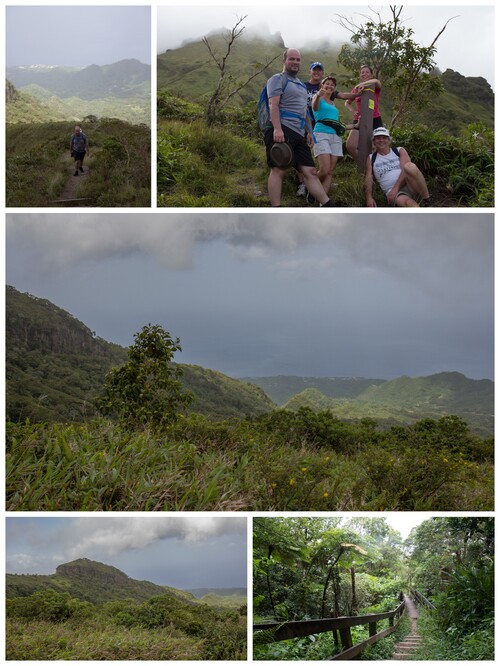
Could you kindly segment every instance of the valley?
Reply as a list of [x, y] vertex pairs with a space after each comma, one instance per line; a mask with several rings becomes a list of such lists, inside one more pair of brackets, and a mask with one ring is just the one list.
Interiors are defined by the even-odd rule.
[[[334, 380], [338, 398], [333, 399], [312, 386], [293, 396], [280, 408], [260, 386], [199, 367], [173, 363], [168, 371], [181, 378], [176, 391], [180, 402], [138, 403], [136, 419], [132, 397], [127, 402], [127, 419], [103, 408], [108, 378], [131, 363], [133, 347], [126, 350], [103, 340], [76, 319], [50, 302], [7, 287], [7, 506], [9, 510], [231, 511], [246, 510], [489, 510], [493, 501], [493, 462], [492, 409], [493, 381], [468, 379], [458, 373], [443, 373], [425, 378], [400, 378], [367, 388], [352, 400], [353, 380]], [[344, 381], [349, 400], [338, 397]], [[325, 379], [316, 380], [324, 389]]]

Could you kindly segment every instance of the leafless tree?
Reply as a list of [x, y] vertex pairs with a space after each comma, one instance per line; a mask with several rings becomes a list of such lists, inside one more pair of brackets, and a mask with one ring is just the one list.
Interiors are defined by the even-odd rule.
[[203, 37], [202, 41], [219, 71], [219, 78], [215, 89], [208, 101], [206, 115], [208, 124], [211, 125], [215, 122], [223, 109], [232, 98], [237, 94], [251, 81], [262, 72], [280, 56], [280, 54], [267, 61], [263, 64], [257, 62], [255, 70], [245, 81], [241, 82], [235, 81], [229, 77], [227, 69], [228, 60], [236, 41], [241, 35], [246, 28], [241, 24], [247, 17], [246, 15], [238, 19], [234, 25], [227, 33], [225, 37], [226, 45], [225, 53], [221, 56], [217, 54], [214, 47], [210, 42], [207, 37]]

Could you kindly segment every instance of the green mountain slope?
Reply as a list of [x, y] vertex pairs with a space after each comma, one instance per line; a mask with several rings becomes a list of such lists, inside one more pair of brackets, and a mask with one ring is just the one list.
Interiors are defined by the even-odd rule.
[[376, 419], [381, 425], [410, 424], [425, 418], [437, 419], [446, 415], [458, 416], [468, 423], [472, 431], [484, 437], [492, 436], [494, 431], [494, 383], [489, 380], [472, 380], [457, 372], [435, 374], [427, 377], [410, 378], [406, 376], [387, 381], [377, 386], [373, 385], [352, 399], [341, 399], [328, 397], [316, 388], [308, 388], [289, 399], [284, 408], [296, 411], [302, 407], [307, 407], [317, 411], [329, 410], [337, 417], [343, 420], [359, 420], [365, 418]]
[[[54, 98], [50, 93], [42, 94], [42, 89], [36, 91], [30, 86], [22, 92], [16, 89], [8, 79], [6, 82], [6, 102], [5, 111], [6, 115], [5, 119], [7, 124], [18, 123], [40, 123], [53, 121], [76, 120], [70, 111], [59, 99], [56, 104]], [[38, 91], [38, 95], [32, 94]]]
[[71, 562], [58, 566], [55, 574], [48, 575], [12, 574], [7, 574], [6, 581], [6, 594], [7, 598], [22, 596], [28, 596], [40, 590], [47, 589], [52, 589], [59, 592], [69, 592], [72, 597], [98, 604], [116, 600], [129, 598], [137, 602], [145, 601], [154, 596], [165, 594], [168, 588], [146, 581], [138, 581], [130, 578], [125, 574], [114, 567], [82, 558]]
[[94, 65], [78, 70], [61, 67], [13, 67], [7, 68], [7, 78], [18, 88], [35, 84], [61, 98], [68, 98], [74, 96], [89, 100], [98, 99], [108, 96], [117, 97], [141, 97], [150, 89], [151, 67], [134, 59], [130, 59], [103, 66]]
[[7, 96], [6, 115], [6, 123], [37, 123], [63, 119], [81, 122], [88, 116], [117, 118], [130, 123], [150, 125], [151, 109], [151, 67], [132, 59], [104, 66], [95, 65], [79, 70], [60, 67], [44, 67], [40, 66], [7, 68], [8, 82], [18, 90], [19, 99], [13, 104]]
[[[6, 338], [7, 420], [22, 421], [28, 418], [32, 421], [81, 421], [95, 414], [91, 403], [101, 389], [105, 375], [111, 368], [127, 361], [126, 349], [101, 339], [70, 314], [46, 300], [22, 293], [11, 286], [6, 287]], [[220, 373], [195, 366], [182, 365], [184, 372], [183, 385], [195, 395], [193, 410], [208, 417], [223, 418], [231, 416], [258, 415], [271, 410], [276, 406], [259, 387], [227, 377]]]
[[[464, 77], [459, 73], [448, 69], [443, 73], [435, 72], [443, 84], [444, 92], [431, 100], [428, 108], [409, 120], [413, 123], [422, 123], [434, 129], [448, 128], [453, 133], [472, 123], [484, 123], [486, 127], [494, 128], [494, 95], [490, 85], [483, 77]], [[218, 80], [219, 72], [210, 56], [207, 48], [200, 39], [158, 55], [157, 60], [157, 90], [167, 90], [177, 96], [194, 101], [202, 101], [213, 91]], [[235, 81], [243, 81], [261, 65], [274, 57], [278, 58], [232, 99], [235, 106], [243, 106], [250, 102], [256, 102], [268, 77], [281, 70], [281, 56], [285, 47], [281, 35], [277, 34], [266, 39], [245, 34], [235, 44], [227, 64], [228, 72]], [[309, 45], [293, 45], [301, 50], [302, 66], [300, 78], [307, 80], [309, 63], [318, 60], [324, 63], [326, 72], [335, 74], [339, 90], [348, 91], [355, 82], [350, 73], [336, 62], [342, 44], [324, 42], [316, 44], [313, 50]], [[220, 54], [227, 45], [221, 31], [215, 32], [208, 38], [215, 51]], [[382, 118], [391, 119], [393, 102], [385, 93], [380, 100]], [[338, 104], [341, 119], [346, 120], [350, 117], [344, 106]], [[469, 91], [465, 100], [463, 90]]]
[[269, 397], [279, 405], [283, 405], [295, 395], [310, 388], [317, 389], [323, 394], [332, 398], [355, 398], [372, 385], [379, 385], [387, 381], [383, 379], [349, 378], [339, 377], [305, 377], [280, 375], [282, 376], [256, 377], [241, 378], [243, 380], [261, 387]]
[[199, 598], [190, 591], [160, 585], [144, 580], [140, 581], [131, 578], [115, 567], [85, 558], [81, 558], [74, 561], [59, 565], [53, 575], [16, 574], [6, 573], [6, 598], [30, 596], [36, 592], [49, 589], [59, 592], [68, 592], [72, 597], [98, 605], [108, 602], [123, 599], [131, 599], [137, 604], [148, 600], [155, 596], [168, 595], [183, 603], [187, 606], [206, 605], [216, 608], [238, 608], [247, 602], [246, 590], [242, 588], [228, 590], [228, 594], [224, 594], [224, 590], [207, 590], [205, 594]]

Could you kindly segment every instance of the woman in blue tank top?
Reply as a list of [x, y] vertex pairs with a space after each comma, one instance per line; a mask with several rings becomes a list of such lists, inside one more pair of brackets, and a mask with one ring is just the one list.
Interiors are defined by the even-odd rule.
[[[314, 132], [315, 141], [314, 148], [314, 156], [318, 159], [319, 170], [318, 175], [327, 195], [330, 188], [334, 171], [339, 157], [343, 157], [342, 144], [342, 139], [338, 132], [343, 128], [352, 129], [353, 125], [345, 127], [339, 122], [339, 113], [334, 101], [336, 97], [343, 99], [354, 99], [357, 95], [350, 93], [336, 92], [336, 79], [332, 76], [327, 76], [322, 80], [320, 89], [313, 99], [312, 106], [315, 121]], [[332, 126], [337, 124], [336, 128]]]

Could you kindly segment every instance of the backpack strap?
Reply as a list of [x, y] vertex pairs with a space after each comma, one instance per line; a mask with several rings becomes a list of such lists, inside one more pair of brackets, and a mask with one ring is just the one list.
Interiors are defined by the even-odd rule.
[[[378, 153], [376, 151], [371, 154], [371, 159], [372, 169], [374, 164]], [[395, 147], [391, 147], [392, 152], [393, 152], [398, 158], [400, 155], [399, 149]]]

